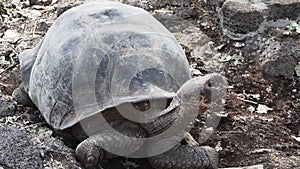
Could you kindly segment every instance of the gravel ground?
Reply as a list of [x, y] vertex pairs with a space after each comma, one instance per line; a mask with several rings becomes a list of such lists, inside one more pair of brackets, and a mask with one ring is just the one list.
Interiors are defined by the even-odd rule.
[[[208, 5], [201, 1], [172, 1], [164, 0], [146, 1], [124, 0], [124, 3], [141, 7], [149, 11], [173, 33], [180, 43], [185, 51], [190, 63], [191, 70], [194, 76], [198, 76], [217, 71], [227, 77], [230, 86], [228, 89], [224, 116], [211, 138], [204, 144], [217, 148], [220, 154], [220, 167], [235, 167], [262, 164], [265, 169], [295, 169], [300, 168], [300, 87], [299, 82], [300, 70], [299, 66], [300, 58], [299, 22], [295, 21], [284, 27], [271, 27], [262, 32], [240, 40], [233, 40], [223, 34], [218, 14], [215, 10], [225, 1], [207, 0]], [[82, 168], [74, 154], [74, 149], [67, 147], [64, 143], [46, 123], [36, 109], [21, 106], [11, 100], [11, 93], [21, 82], [19, 67], [18, 54], [26, 49], [34, 47], [42, 38], [58, 16], [66, 10], [83, 2], [82, 1], [62, 0], [35, 0], [29, 1], [5, 0], [0, 2], [0, 120], [0, 168]], [[146, 159], [131, 159], [118, 158], [105, 161], [105, 169], [122, 168], [126, 169], [141, 168], [146, 169], [150, 167]], [[199, 130], [201, 124], [196, 123], [191, 132], [197, 141], [201, 137]]]

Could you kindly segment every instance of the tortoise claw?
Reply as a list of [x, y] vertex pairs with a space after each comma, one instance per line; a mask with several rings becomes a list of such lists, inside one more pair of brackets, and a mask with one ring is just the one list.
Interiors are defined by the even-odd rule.
[[95, 156], [91, 155], [89, 157], [88, 155], [87, 162], [90, 163], [95, 163], [96, 159]]
[[85, 140], [78, 145], [75, 152], [77, 157], [86, 168], [93, 168], [98, 165], [99, 162], [102, 161], [104, 154], [103, 150], [99, 147], [93, 144], [93, 142], [92, 142], [87, 139], [88, 140]]

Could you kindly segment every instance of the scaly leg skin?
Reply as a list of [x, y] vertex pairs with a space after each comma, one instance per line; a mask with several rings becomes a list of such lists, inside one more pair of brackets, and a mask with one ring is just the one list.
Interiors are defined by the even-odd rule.
[[217, 169], [219, 161], [218, 154], [215, 149], [207, 146], [194, 146], [184, 145], [180, 145], [162, 154], [156, 156], [150, 157], [149, 156], [149, 161], [153, 168], [158, 169]]
[[112, 155], [110, 153], [105, 151], [102, 147], [108, 147], [116, 151], [133, 152], [137, 150], [140, 145], [141, 147], [140, 142], [133, 138], [141, 138], [146, 137], [146, 132], [138, 125], [134, 123], [126, 121], [122, 121], [124, 122], [114, 125], [114, 129], [125, 135], [129, 137], [122, 137], [121, 135], [113, 133], [106, 131], [100, 132], [87, 138], [78, 145], [75, 152], [77, 157], [86, 168], [95, 168], [95, 166], [100, 165], [104, 158], [108, 158]]
[[15, 89], [13, 93], [12, 92], [12, 96], [13, 100], [14, 100], [19, 104], [21, 104], [25, 106], [33, 107], [34, 105], [34, 104], [31, 100], [27, 93], [25, 91], [22, 82], [19, 87]]

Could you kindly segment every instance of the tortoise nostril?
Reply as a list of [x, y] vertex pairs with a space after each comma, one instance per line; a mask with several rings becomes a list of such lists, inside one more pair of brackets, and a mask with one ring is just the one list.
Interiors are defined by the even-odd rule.
[[212, 86], [212, 84], [209, 80], [207, 85], [210, 89]]
[[205, 84], [205, 86], [204, 84], [205, 88], [209, 88], [208, 89], [212, 87], [213, 85], [211, 81], [212, 80], [208, 80]]

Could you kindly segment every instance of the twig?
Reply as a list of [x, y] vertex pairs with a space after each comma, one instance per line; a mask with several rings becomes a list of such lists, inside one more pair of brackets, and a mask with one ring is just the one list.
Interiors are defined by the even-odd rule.
[[0, 82], [0, 86], [9, 87], [10, 86], [14, 86], [10, 84], [5, 84]]
[[38, 23], [37, 19], [34, 23], [34, 27], [32, 31], [32, 35], [33, 37], [35, 33], [37, 28], [37, 21]]
[[238, 97], [236, 98], [245, 102], [246, 102], [257, 105], [258, 103], [253, 101], [241, 98]]
[[17, 64], [15, 63], [11, 65], [5, 69], [1, 72], [0, 71], [0, 75], [1, 75], [11, 69], [17, 66]]
[[9, 54], [10, 62], [11, 62], [10, 66], [9, 66], [1, 72], [0, 71], [0, 75], [1, 75], [7, 71], [17, 66], [17, 64], [14, 60], [12, 56], [12, 53]]

